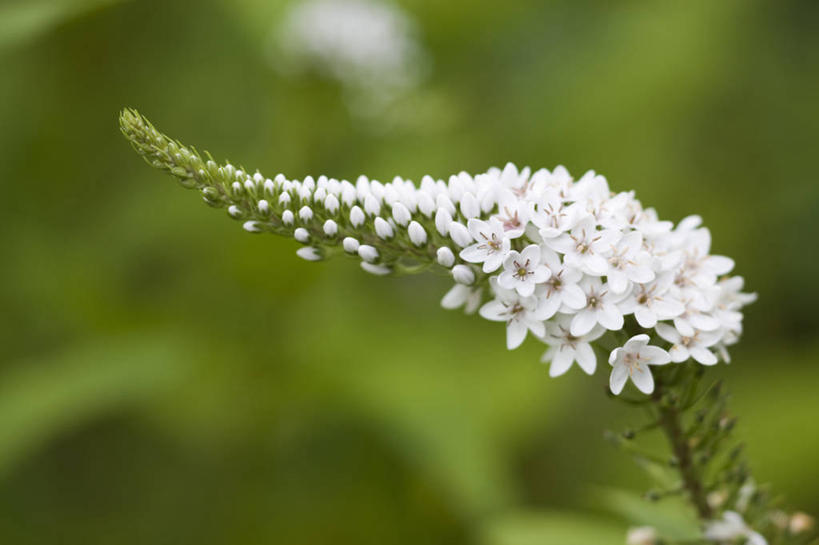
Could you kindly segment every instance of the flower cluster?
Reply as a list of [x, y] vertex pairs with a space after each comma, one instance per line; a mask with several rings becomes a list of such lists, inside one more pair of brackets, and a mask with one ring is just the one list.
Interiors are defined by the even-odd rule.
[[742, 293], [742, 277], [725, 277], [735, 266], [730, 258], [710, 254], [711, 236], [696, 215], [684, 219], [676, 225], [659, 219], [652, 208], [644, 208], [631, 192], [612, 193], [605, 178], [590, 170], [576, 182], [565, 168], [532, 170], [511, 165], [473, 176], [462, 171], [445, 181], [425, 176], [418, 185], [398, 177], [386, 184], [360, 176], [354, 183], [322, 176], [290, 181], [282, 174], [269, 178], [203, 159], [196, 151], [169, 140], [136, 112], [127, 110], [121, 116], [122, 131], [150, 164], [176, 175], [186, 187], [198, 188], [209, 205], [223, 207], [250, 232], [269, 232], [293, 237], [304, 246], [296, 253], [306, 260], [318, 260], [335, 252], [356, 256], [365, 270], [378, 275], [435, 268], [446, 270], [456, 283], [443, 299], [443, 307], [478, 311], [483, 318], [505, 323], [508, 349], [518, 348], [529, 333], [550, 346], [544, 355], [553, 377], [564, 374], [574, 363], [590, 375], [597, 367], [596, 340], [606, 334], [617, 346], [610, 354], [612, 392], [619, 395], [629, 378], [643, 393], [651, 393], [655, 386], [648, 366], [693, 360], [705, 366], [729, 360], [727, 347], [736, 342], [742, 330], [742, 308], [756, 296]]

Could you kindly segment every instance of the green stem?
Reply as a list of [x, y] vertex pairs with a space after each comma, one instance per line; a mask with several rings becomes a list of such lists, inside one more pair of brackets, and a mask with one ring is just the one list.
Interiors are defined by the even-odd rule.
[[659, 423], [671, 447], [684, 488], [701, 521], [707, 521], [713, 519], [713, 512], [707, 500], [707, 492], [700, 475], [694, 463], [692, 448], [683, 429], [682, 415], [676, 404], [667, 400], [665, 395], [667, 391], [662, 379], [658, 377], [655, 392], [650, 399], [659, 413]]

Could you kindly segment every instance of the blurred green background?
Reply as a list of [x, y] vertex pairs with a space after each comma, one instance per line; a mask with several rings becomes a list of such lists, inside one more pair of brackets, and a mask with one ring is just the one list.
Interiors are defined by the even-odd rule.
[[432, 277], [379, 278], [364, 274], [350, 259], [310, 265], [295, 256], [296, 242], [252, 235], [140, 161], [117, 131], [117, 113], [133, 105], [173, 137], [267, 174], [392, 177], [481, 171], [508, 161], [539, 167], [564, 163], [577, 176], [591, 167], [606, 175], [615, 190], [632, 189], [667, 220], [699, 212], [714, 234], [714, 252], [731, 255], [759, 301], [746, 310], [746, 335], [723, 373], [734, 391], [733, 405], [759, 482], [773, 482], [795, 507], [819, 513], [819, 343], [817, 134], [819, 129], [819, 4], [813, 1], [709, 0], [688, 2], [488, 1], [469, 3], [411, 0], [399, 4], [414, 19], [427, 60], [425, 80], [382, 112], [365, 118], [350, 112], [340, 85], [312, 74], [284, 75], [271, 66], [270, 36], [291, 4], [256, 0], [6, 0], [0, 3], [0, 206], [4, 227], [0, 232], [0, 542], [20, 544], [295, 544], [384, 543], [500, 545], [622, 543], [626, 526], [648, 519], [682, 523], [634, 499], [651, 484], [626, 456], [601, 440], [603, 430], [640, 418], [605, 398], [606, 371], [551, 380], [538, 360], [544, 347], [534, 340], [508, 354], [498, 324], [439, 309], [447, 279]]

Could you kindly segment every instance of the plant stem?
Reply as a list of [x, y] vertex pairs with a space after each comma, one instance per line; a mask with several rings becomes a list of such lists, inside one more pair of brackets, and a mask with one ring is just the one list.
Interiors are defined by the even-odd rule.
[[681, 413], [675, 403], [668, 403], [665, 397], [666, 390], [662, 381], [658, 379], [655, 391], [650, 399], [659, 412], [659, 422], [675, 456], [683, 487], [687, 491], [690, 501], [696, 510], [700, 519], [706, 521], [713, 519], [713, 512], [707, 500], [707, 494], [694, 463], [692, 449], [683, 430]]

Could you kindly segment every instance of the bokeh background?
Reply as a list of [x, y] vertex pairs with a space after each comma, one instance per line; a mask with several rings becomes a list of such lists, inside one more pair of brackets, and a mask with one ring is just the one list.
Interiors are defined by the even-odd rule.
[[618, 190], [632, 189], [667, 220], [699, 212], [713, 232], [714, 252], [731, 255], [759, 300], [746, 313], [746, 335], [721, 373], [729, 380], [744, 440], [759, 482], [773, 482], [791, 505], [819, 514], [819, 265], [819, 185], [815, 176], [819, 127], [819, 3], [811, 1], [711, 0], [681, 2], [506, 1], [457, 2], [410, 0], [396, 4], [412, 23], [419, 48], [417, 82], [368, 112], [349, 85], [312, 70], [281, 69], [274, 38], [293, 3], [258, 0], [6, 0], [0, 3], [0, 249], [0, 542], [20, 544], [384, 544], [621, 544], [627, 526], [652, 520], [677, 525], [669, 511], [640, 502], [651, 482], [625, 455], [602, 440], [603, 430], [641, 419], [605, 398], [605, 369], [590, 379], [576, 372], [552, 381], [538, 360], [545, 347], [531, 340], [515, 352], [505, 352], [503, 327], [438, 307], [449, 281], [435, 277], [379, 278], [364, 274], [351, 259], [312, 264], [295, 257], [296, 242], [251, 234], [140, 161], [117, 131], [118, 110], [134, 106], [173, 136], [265, 174], [390, 178], [481, 171], [510, 161], [535, 167], [564, 164], [576, 175], [594, 167]]

